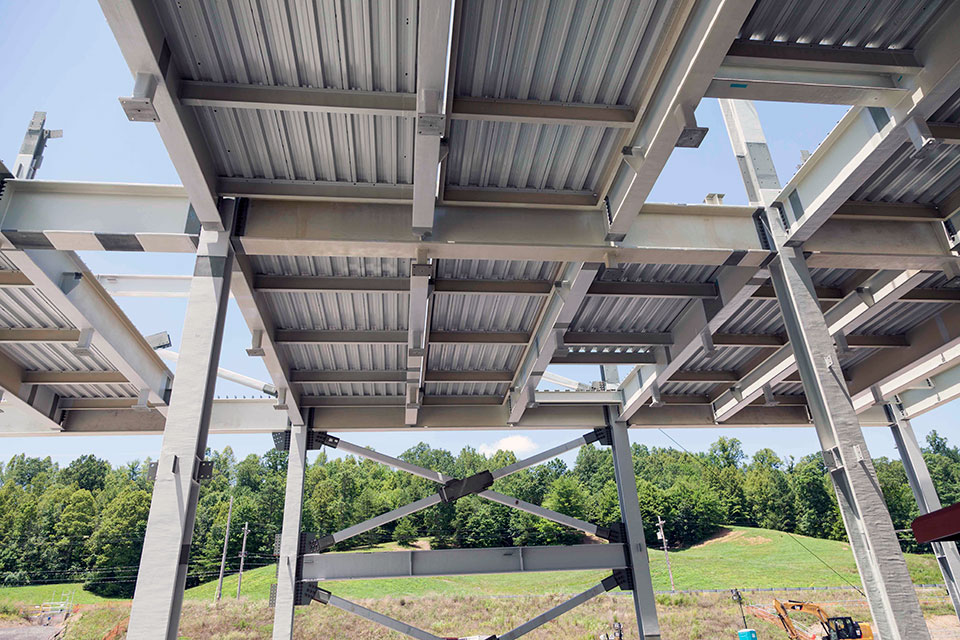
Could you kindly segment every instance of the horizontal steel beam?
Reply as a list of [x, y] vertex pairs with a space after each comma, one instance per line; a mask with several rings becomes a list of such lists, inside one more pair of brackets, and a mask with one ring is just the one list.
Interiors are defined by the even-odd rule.
[[[417, 113], [416, 93], [410, 93], [236, 84], [196, 81], [180, 81], [179, 96], [181, 103], [187, 106], [325, 113], [339, 113], [364, 116], [415, 117]], [[497, 121], [551, 125], [568, 125], [624, 128], [633, 125], [635, 114], [632, 108], [616, 105], [601, 105], [543, 101], [454, 97], [450, 119]]]
[[81, 333], [78, 329], [40, 329], [13, 328], [9, 329], [0, 329], [0, 343], [75, 343], [79, 340]]
[[452, 120], [475, 120], [554, 125], [565, 125], [612, 128], [629, 128], [633, 126], [636, 113], [631, 107], [615, 105], [607, 105], [524, 100], [507, 100], [496, 98], [453, 97], [453, 110], [450, 116]]
[[38, 385], [98, 384], [123, 384], [128, 382], [125, 376], [117, 371], [67, 371], [61, 372], [33, 371], [23, 373], [23, 382], [27, 384]]
[[[296, 383], [373, 383], [406, 382], [406, 370], [387, 370], [375, 371], [353, 370], [293, 370], [290, 375], [290, 381]], [[512, 380], [513, 372], [508, 370], [480, 371], [450, 371], [428, 370], [426, 374], [426, 382], [473, 382], [477, 383], [494, 382], [508, 382]]]
[[217, 189], [222, 196], [231, 197], [258, 198], [268, 200], [317, 200], [330, 201], [411, 203], [413, 195], [413, 184], [368, 183], [272, 179], [219, 177], [217, 183]]
[[18, 271], [0, 271], [0, 288], [21, 288], [33, 286], [32, 282], [22, 273]]
[[416, 94], [372, 91], [234, 84], [183, 80], [179, 84], [179, 95], [181, 103], [193, 107], [209, 107], [331, 113], [365, 116], [414, 117], [416, 113]]
[[739, 62], [763, 66], [856, 71], [860, 70], [885, 71], [891, 73], [909, 73], [918, 71], [922, 66], [913, 51], [908, 49], [894, 49], [864, 48], [810, 44], [798, 44], [782, 42], [767, 42], [745, 39], [737, 39], [732, 44], [725, 58], [725, 62]]
[[[767, 407], [751, 406], [743, 409], [722, 425], [716, 425], [710, 406], [663, 406], [657, 408], [646, 406], [640, 408], [629, 421], [632, 428], [688, 428], [803, 427], [812, 426], [804, 407], [788, 406]], [[67, 411], [61, 435], [130, 435], [162, 432], [165, 418], [157, 410], [137, 411], [126, 409]], [[219, 399], [214, 402], [209, 431], [216, 434], [269, 433], [286, 430], [287, 412], [275, 410], [275, 399]], [[323, 431], [408, 431], [412, 428], [405, 424], [404, 407], [374, 407], [328, 407], [314, 410], [310, 419], [311, 428]], [[416, 428], [436, 430], [501, 430], [506, 427], [507, 409], [501, 405], [492, 406], [423, 406], [420, 411]], [[577, 405], [543, 405], [527, 409], [516, 428], [534, 430], [548, 429], [584, 431], [606, 426], [602, 405], [581, 404]], [[48, 426], [36, 425], [25, 419], [4, 399], [4, 413], [0, 414], [0, 436], [13, 437], [52, 434]], [[889, 426], [882, 407], [872, 407], [859, 415], [862, 426]]]
[[470, 549], [418, 550], [388, 552], [339, 554], [333, 553], [303, 554], [303, 581], [321, 581], [413, 577], [435, 577], [461, 575], [481, 575], [532, 572], [608, 570], [626, 567], [623, 544], [589, 544], [583, 545]]
[[[392, 331], [373, 330], [369, 331], [311, 330], [277, 329], [273, 335], [277, 344], [407, 344], [407, 332], [402, 330]], [[476, 332], [456, 331], [454, 332], [431, 332], [431, 343], [464, 344], [526, 344], [529, 338], [528, 334], [521, 332]]]

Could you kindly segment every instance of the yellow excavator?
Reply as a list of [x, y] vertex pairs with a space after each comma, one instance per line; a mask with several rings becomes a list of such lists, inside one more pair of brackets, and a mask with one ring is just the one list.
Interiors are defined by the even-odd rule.
[[794, 625], [789, 616], [790, 611], [810, 614], [816, 617], [820, 623], [825, 633], [820, 640], [873, 640], [874, 637], [870, 625], [865, 622], [855, 622], [850, 616], [829, 616], [827, 612], [817, 604], [791, 600], [784, 603], [774, 599], [774, 607], [776, 614], [791, 640], [809, 640], [810, 637], [800, 633]]

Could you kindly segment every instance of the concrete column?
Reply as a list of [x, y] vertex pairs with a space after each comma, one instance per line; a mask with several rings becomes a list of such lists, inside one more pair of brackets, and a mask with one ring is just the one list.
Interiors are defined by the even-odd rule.
[[630, 557], [632, 576], [634, 584], [633, 597], [640, 636], [646, 640], [659, 640], [660, 632], [650, 571], [648, 553], [639, 505], [636, 482], [627, 424], [623, 422], [611, 422], [612, 440], [612, 453], [622, 519], [626, 531], [625, 544]]
[[287, 477], [280, 548], [274, 617], [273, 640], [291, 640], [293, 632], [295, 598], [298, 575], [297, 569], [298, 563], [307, 443], [308, 424], [291, 427], [291, 434], [288, 458]]
[[[896, 407], [887, 404], [886, 409], [891, 421], [891, 429], [906, 472], [907, 479], [916, 500], [921, 515], [940, 509], [941, 504], [912, 426], [909, 420], [902, 417]], [[956, 542], [944, 542], [931, 544], [941, 570], [947, 590], [950, 596], [956, 613], [960, 618], [960, 589], [957, 584], [960, 577], [960, 555]]]
[[[127, 637], [147, 640], [158, 639], [176, 640], [195, 518], [199, 485], [196, 477], [205, 452], [230, 283], [233, 256], [228, 231], [203, 231], [200, 236], [194, 272], [189, 291], [181, 349], [166, 420]], [[224, 200], [220, 208], [226, 229], [231, 229], [234, 200]]]
[[870, 607], [877, 636], [884, 640], [926, 640], [930, 638], [906, 564], [877, 480], [876, 473], [845, 383], [834, 344], [818, 302], [801, 247], [782, 246], [785, 232], [775, 211], [769, 211], [767, 216], [779, 253], [770, 266], [771, 277], [782, 314], [787, 335], [792, 346], [809, 408], [833, 482], [842, 516]]

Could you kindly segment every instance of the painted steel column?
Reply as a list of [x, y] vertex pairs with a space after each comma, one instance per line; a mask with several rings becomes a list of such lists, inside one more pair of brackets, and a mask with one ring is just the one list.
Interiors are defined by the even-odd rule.
[[290, 640], [293, 634], [294, 608], [296, 604], [297, 568], [298, 563], [306, 456], [309, 425], [293, 425], [291, 429], [290, 445], [288, 455], [287, 477], [282, 526], [274, 618], [273, 640]]
[[[228, 231], [202, 231], [185, 316], [180, 358], [173, 383], [171, 401], [167, 414], [127, 637], [142, 639], [176, 639], [187, 573], [187, 566], [194, 526], [199, 485], [198, 472], [206, 447], [226, 310], [229, 294], [233, 255]], [[228, 229], [232, 223], [234, 200], [223, 200], [219, 209]]]
[[787, 335], [792, 346], [809, 408], [833, 482], [840, 510], [870, 607], [878, 637], [884, 640], [926, 640], [930, 638], [908, 570], [896, 536], [858, 420], [840, 368], [840, 363], [814, 288], [801, 248], [783, 246], [786, 233], [776, 212], [768, 212], [767, 217], [779, 254], [770, 265], [771, 277], [780, 307]]
[[[910, 421], [902, 416], [894, 405], [886, 405], [887, 414], [891, 419], [891, 429], [906, 473], [907, 479], [915, 498], [921, 515], [940, 509], [941, 504], [918, 442]], [[931, 543], [931, 545], [941, 570], [945, 584], [956, 613], [960, 618], [960, 587], [957, 582], [960, 577], [960, 553], [955, 542]]]
[[660, 630], [656, 609], [647, 549], [641, 516], [627, 423], [612, 420], [609, 409], [606, 409], [612, 433], [612, 454], [622, 520], [625, 528], [625, 544], [631, 565], [630, 569], [634, 584], [633, 597], [640, 636], [646, 640], [660, 640]]

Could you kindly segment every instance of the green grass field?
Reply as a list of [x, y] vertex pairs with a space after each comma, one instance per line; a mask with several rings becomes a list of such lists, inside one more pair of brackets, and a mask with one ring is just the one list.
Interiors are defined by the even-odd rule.
[[[731, 526], [714, 539], [700, 545], [669, 554], [677, 590], [768, 587], [839, 586], [849, 583], [859, 584], [859, 579], [849, 547], [846, 543], [795, 536], [775, 531]], [[521, 574], [327, 582], [323, 587], [347, 599], [395, 597], [513, 595], [573, 594], [596, 584], [604, 575], [598, 572], [558, 572], [547, 574]], [[82, 590], [79, 585], [40, 585], [0, 589], [0, 602], [34, 604], [49, 599], [54, 592], [74, 590], [74, 600], [82, 604], [101, 602], [103, 599]], [[266, 600], [275, 577], [275, 564], [244, 572], [243, 595], [248, 598]], [[933, 555], [910, 555], [906, 558], [914, 581], [919, 584], [939, 583], [942, 579]], [[651, 568], [655, 590], [668, 590], [670, 586], [663, 552], [650, 548]], [[213, 600], [217, 581], [212, 581], [188, 590], [185, 597], [191, 600]], [[237, 575], [230, 575], [224, 581], [224, 597], [232, 598], [236, 592]], [[394, 550], [398, 547], [391, 542], [377, 550]]]

